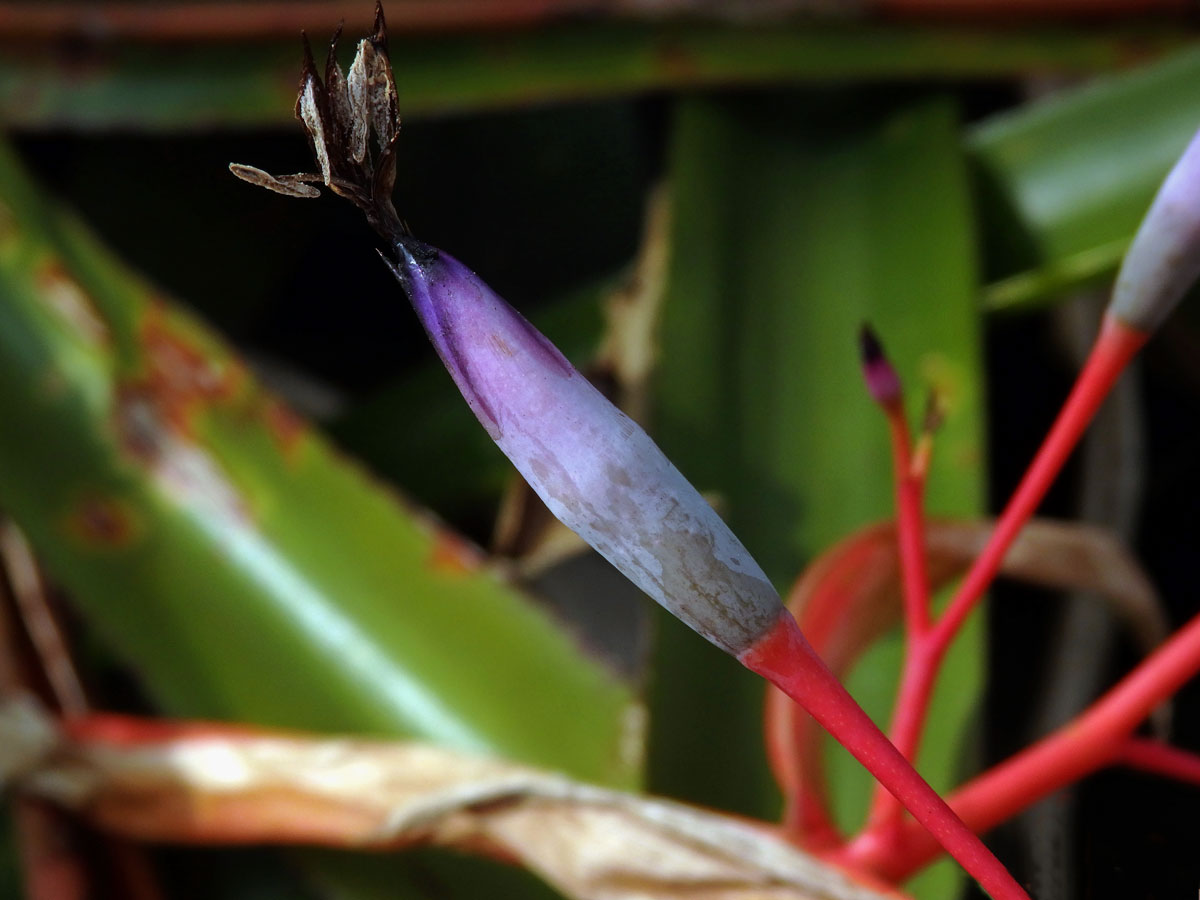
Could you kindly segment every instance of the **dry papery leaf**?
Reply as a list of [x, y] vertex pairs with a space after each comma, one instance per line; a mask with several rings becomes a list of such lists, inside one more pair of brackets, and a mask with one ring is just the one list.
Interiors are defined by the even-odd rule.
[[901, 896], [852, 877], [793, 848], [763, 826], [671, 802], [589, 786], [557, 775], [417, 743], [320, 738], [261, 732], [218, 725], [178, 724], [111, 716], [90, 716], [59, 725], [30, 699], [15, 696], [0, 705], [0, 778], [19, 792], [53, 801], [111, 832], [148, 841], [214, 844], [275, 843], [385, 849], [434, 844], [519, 861], [569, 897], [596, 900], [877, 900]]
[[[809, 567], [789, 594], [788, 603], [807, 638], [839, 677], [844, 677], [867, 647], [900, 621], [902, 609], [896, 529], [891, 521], [864, 528], [830, 548]], [[1033, 520], [1027, 524], [1005, 557], [1000, 575], [1049, 588], [1085, 591], [1107, 602], [1129, 630], [1143, 652], [1149, 653], [1170, 631], [1153, 587], [1132, 556], [1109, 531], [1079, 523]], [[815, 829], [818, 820], [806, 818], [827, 808], [820, 744], [825, 733], [781, 692], [768, 688], [767, 735], [775, 774], [805, 826]], [[930, 585], [936, 590], [962, 574], [987, 543], [995, 521], [985, 520], [931, 520], [925, 529]]]

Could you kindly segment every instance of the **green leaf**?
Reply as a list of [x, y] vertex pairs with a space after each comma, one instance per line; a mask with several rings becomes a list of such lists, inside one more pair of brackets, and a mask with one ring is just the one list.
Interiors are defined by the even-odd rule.
[[[593, 22], [458, 34], [392, 34], [391, 44], [401, 108], [406, 116], [514, 106], [696, 86], [776, 84], [782, 82], [901, 78], [996, 78], [1038, 71], [1076, 74], [1116, 68], [1133, 56], [1165, 52], [1187, 38], [1176, 29], [1009, 29], [806, 21], [737, 27], [721, 23], [635, 23]], [[299, 63], [299, 42], [290, 36], [284, 42], [169, 43], [114, 42], [83, 65], [64, 65], [61, 56], [36, 43], [8, 47], [0, 60], [0, 116], [8, 127], [171, 130], [290, 123]]]
[[[871, 320], [908, 383], [910, 407], [918, 407], [930, 382], [946, 395], [951, 414], [938, 439], [929, 505], [937, 513], [978, 512], [982, 499], [980, 351], [971, 219], [954, 104], [942, 98], [908, 99], [887, 91], [830, 92], [681, 101], [677, 113], [670, 164], [673, 210], [672, 263], [657, 384], [657, 431], [667, 452], [701, 489], [719, 492], [731, 524], [782, 589], [822, 547], [865, 523], [892, 515], [887, 426], [863, 388], [854, 341], [860, 322]], [[761, 683], [671, 629], [665, 629], [652, 710], [650, 787], [707, 803], [763, 815], [777, 803], [761, 760]], [[953, 782], [963, 745], [962, 728], [979, 694], [981, 634], [976, 626], [963, 636], [942, 677], [954, 696], [940, 695], [919, 768], [941, 790]], [[850, 686], [872, 715], [885, 722], [898, 667], [893, 644], [860, 664]], [[870, 781], [844, 754], [832, 760], [839, 816], [850, 826], [862, 815]], [[922, 896], [946, 896], [944, 881]]]
[[630, 751], [631, 691], [598, 663], [587, 658], [553, 621], [457, 538], [331, 451], [326, 441], [258, 388], [247, 371], [214, 334], [124, 269], [77, 223], [42, 203], [8, 151], [0, 154], [0, 422], [0, 504], [16, 518], [85, 616], [172, 714], [244, 719], [271, 725], [414, 736], [562, 770], [593, 781], [626, 786], [637, 782], [638, 760]]
[[1024, 308], [1051, 300], [1074, 288], [1112, 275], [1161, 181], [1200, 124], [1200, 51], [1193, 47], [1142, 69], [1097, 80], [984, 120], [969, 132], [967, 146], [980, 177], [990, 284], [985, 294], [985, 306], [994, 310]]

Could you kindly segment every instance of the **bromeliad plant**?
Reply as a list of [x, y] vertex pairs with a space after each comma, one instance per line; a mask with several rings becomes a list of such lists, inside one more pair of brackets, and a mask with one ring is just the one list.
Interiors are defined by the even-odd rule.
[[[1131, 734], [1148, 711], [1200, 668], [1199, 626], [1190, 625], [1071, 726], [973, 780], [944, 802], [912, 771], [932, 687], [946, 648], [996, 571], [1015, 571], [1008, 551], [1047, 527], [1026, 520], [1117, 373], [1195, 275], [1194, 148], [1171, 176], [1132, 250], [1092, 361], [1029, 477], [945, 612], [934, 616], [929, 594], [967, 569], [961, 539], [980, 535], [957, 524], [925, 520], [922, 504], [937, 407], [914, 447], [901, 404], [899, 378], [869, 329], [862, 336], [867, 389], [886, 412], [893, 439], [898, 520], [857, 534], [822, 558], [794, 591], [788, 613], [752, 557], [639, 427], [603, 399], [548, 342], [463, 265], [408, 233], [391, 204], [399, 122], [382, 18], [346, 76], [330, 58], [321, 77], [308, 57], [298, 106], [320, 173], [279, 178], [238, 166], [239, 176], [286, 194], [313, 197], [319, 182], [356, 203], [387, 242], [385, 256], [474, 412], [554, 511], [671, 612], [776, 685], [767, 709], [771, 759], [788, 802], [782, 832], [810, 855], [780, 845], [765, 823], [756, 826], [449, 751], [312, 740], [257, 731], [95, 716], [61, 695], [62, 724], [0, 704], [0, 777], [143, 840], [323, 842], [387, 848], [427, 841], [495, 852], [528, 865], [577, 897], [678, 896], [684, 884], [790, 896], [863, 897], [862, 878], [827, 891], [778, 873], [811, 867], [814, 853], [859, 874], [895, 884], [946, 847], [996, 896], [1024, 896], [975, 836], [1043, 795], [1116, 761], [1196, 779], [1197, 760]], [[3, 501], [55, 568], [76, 552], [87, 558], [67, 587], [82, 600], [89, 585], [103, 583], [119, 596], [89, 611], [146, 623], [139, 662], [183, 655], [167, 635], [173, 616], [198, 615], [225, 657], [219, 671], [158, 686], [160, 701], [219, 697], [249, 685], [259, 706], [241, 706], [243, 718], [269, 717], [270, 672], [286, 671], [286, 692], [311, 728], [319, 709], [345, 716], [318, 725], [383, 731], [396, 720], [429, 738], [549, 767], [525, 742], [532, 701], [516, 717], [493, 701], [540, 680], [566, 683], [577, 647], [546, 637], [535, 660], [520, 639], [540, 626], [499, 582], [485, 586], [476, 555], [429, 522], [405, 520], [412, 551], [390, 568], [373, 564], [399, 555], [395, 509], [331, 464], [320, 440], [254, 387], [249, 373], [166, 304], [131, 291], [80, 231], [10, 186], [0, 211], [1, 354], [5, 425], [21, 438], [4, 446]], [[889, 743], [834, 678], [861, 642], [881, 567], [871, 561], [883, 547], [901, 562], [908, 655]], [[881, 784], [866, 828], [850, 839], [831, 824], [811, 719], [803, 706], [874, 772]], [[617, 721], [623, 696], [582, 668], [550, 704], [555, 745], [590, 751], [574, 774], [602, 780], [608, 754], [581, 721], [603, 703]], [[471, 664], [466, 695], [415, 678], [379, 647], [378, 634], [397, 622], [402, 651], [416, 646], [434, 675]], [[112, 590], [119, 567], [157, 574], [171, 555], [181, 567], [204, 574], [173, 606], [161, 584]], [[314, 634], [322, 656], [343, 663], [341, 679], [278, 663], [269, 651]], [[589, 877], [545, 834], [567, 822], [619, 858], [591, 858]], [[303, 564], [327, 549], [355, 515], [365, 521], [332, 554], [340, 577], [333, 588]], [[263, 602], [253, 609], [231, 574], [231, 560], [244, 563]], [[290, 527], [306, 516], [320, 525], [316, 543], [296, 541]], [[29, 584], [32, 565], [3, 558], [8, 581]], [[170, 536], [201, 534], [209, 553], [179, 551]], [[502, 655], [520, 670], [501, 683], [486, 663]], [[271, 452], [223, 455], [239, 437]], [[366, 682], [375, 688], [354, 710], [345, 700]], [[87, 429], [43, 425], [56, 412]], [[424, 577], [430, 604], [415, 602], [413, 583]], [[379, 616], [365, 615], [364, 596], [382, 597]], [[455, 614], [479, 627], [462, 643]], [[145, 593], [144, 617], [122, 602]], [[0, 664], [0, 688], [22, 680]], [[656, 853], [671, 836], [683, 856]], [[62, 452], [70, 441], [87, 445], [88, 455]], [[236, 616], [213, 610], [232, 595]], [[271, 425], [230, 436], [230, 425]], [[289, 600], [299, 605], [293, 618], [276, 612]], [[661, 891], [646, 889], [657, 865]]]
[[948, 647], [1002, 566], [1005, 557], [1118, 376], [1200, 271], [1200, 150], [1195, 140], [1161, 190], [1126, 260], [1096, 345], [1060, 416], [986, 544], [942, 613], [933, 614], [922, 499], [931, 445], [932, 421], [913, 450], [901, 400], [900, 381], [870, 329], [863, 332], [863, 364], [869, 391], [888, 417], [896, 472], [897, 535], [903, 586], [906, 657], [889, 740], [854, 701], [807, 640], [801, 623], [789, 612], [747, 550], [640, 427], [610, 403], [547, 340], [461, 262], [413, 236], [391, 205], [399, 121], [381, 11], [373, 35], [362, 42], [348, 76], [340, 71], [331, 48], [322, 79], [307, 47], [297, 109], [313, 148], [320, 173], [276, 177], [250, 166], [232, 165], [234, 175], [289, 196], [316, 197], [319, 182], [358, 206], [388, 246], [382, 256], [409, 298], [446, 368], [479, 421], [553, 513], [668, 611], [795, 701], [868, 769], [880, 785], [865, 829], [851, 841], [837, 836], [815, 787], [790, 776], [783, 733], [806, 726], [775, 700], [768, 719], [777, 770], [789, 795], [788, 829], [798, 843], [859, 871], [899, 880], [932, 857], [940, 845], [994, 897], [1015, 900], [1027, 895], [976, 835], [1049, 792], [1106, 764], [1122, 760], [1178, 772], [1175, 753], [1130, 737], [1140, 722], [1200, 667], [1200, 619], [1192, 623], [1072, 725], [979, 777], [945, 801], [913, 769], [935, 679]]

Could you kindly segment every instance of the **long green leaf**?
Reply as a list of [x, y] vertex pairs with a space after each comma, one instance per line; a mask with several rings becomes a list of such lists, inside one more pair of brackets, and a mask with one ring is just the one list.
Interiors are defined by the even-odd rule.
[[[1068, 73], [1103, 71], [1125, 64], [1132, 55], [1163, 53], [1184, 40], [1177, 31], [1078, 29], [1047, 27], [1031, 30], [804, 22], [796, 24], [744, 27], [701, 23], [652, 25], [591, 23], [478, 34], [393, 36], [392, 47], [401, 106], [406, 115], [491, 108], [707, 85], [756, 85], [832, 79], [937, 78], [948, 79], [1009, 77], [1032, 70]], [[295, 91], [298, 57], [296, 41], [287, 42], [109, 46], [85, 64], [65, 65], [60, 55], [36, 44], [9, 44], [0, 56], [0, 117], [8, 127], [39, 128], [189, 130], [289, 122]]]
[[629, 753], [630, 690], [578, 648], [524, 595], [483, 565], [469, 548], [331, 451], [325, 441], [257, 388], [247, 371], [213, 334], [126, 271], [79, 226], [41, 202], [7, 151], [0, 159], [0, 497], [83, 612], [173, 714], [241, 718], [277, 725], [411, 735], [565, 770], [595, 781], [626, 785], [637, 781], [637, 756]]
[[1047, 301], [1114, 272], [1158, 186], [1200, 124], [1200, 50], [1191, 48], [1143, 69], [1104, 78], [987, 119], [971, 130], [967, 145], [981, 176], [990, 276], [995, 279], [984, 297], [989, 309], [1016, 309]]
[[[658, 386], [657, 430], [667, 451], [702, 488], [719, 492], [733, 526], [782, 589], [818, 550], [866, 522], [891, 515], [887, 430], [861, 384], [854, 337], [862, 319], [874, 322], [908, 381], [911, 405], [918, 405], [929, 382], [943, 390], [953, 412], [938, 440], [937, 462], [931, 480], [931, 508], [943, 513], [977, 511], [981, 501], [980, 366], [970, 212], [953, 103], [938, 99], [910, 102], [887, 94], [862, 91], [681, 102], [671, 156], [674, 232]], [[761, 815], [776, 802], [761, 765], [761, 685], [667, 629], [652, 710], [651, 784], [654, 788]], [[941, 697], [920, 768], [940, 789], [950, 785], [959, 763], [963, 722], [978, 696], [980, 633], [965, 634], [945, 672], [955, 691]], [[877, 719], [886, 719], [897, 663], [894, 644], [860, 665], [850, 687]], [[833, 770], [840, 813], [848, 824], [861, 815], [869, 781], [840, 756]]]

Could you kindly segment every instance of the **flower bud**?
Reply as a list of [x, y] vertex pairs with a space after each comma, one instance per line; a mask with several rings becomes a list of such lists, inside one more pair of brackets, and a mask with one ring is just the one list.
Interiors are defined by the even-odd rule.
[[1110, 315], [1141, 332], [1150, 333], [1165, 319], [1200, 274], [1200, 132], [1192, 140], [1165, 180], [1139, 228], [1122, 264], [1108, 311]]
[[661, 605], [716, 645], [735, 655], [747, 649], [783, 615], [782, 603], [763, 571], [715, 512], [638, 425], [609, 402], [545, 338], [469, 269], [448, 255], [406, 236], [395, 243], [399, 261], [388, 263], [409, 296], [435, 348], [476, 416], [553, 514]]
[[902, 387], [898, 373], [887, 358], [877, 335], [869, 325], [865, 323], [860, 327], [859, 338], [860, 362], [868, 391], [874, 401], [883, 407], [895, 407], [902, 401]]
[[786, 614], [776, 591], [742, 544], [643, 431], [580, 375], [553, 345], [461, 263], [409, 236], [390, 201], [396, 168], [395, 149], [399, 126], [382, 9], [377, 6], [374, 34], [362, 41], [348, 77], [336, 63], [337, 34], [331, 42], [323, 82], [306, 43], [297, 111], [312, 145], [320, 172], [276, 177], [251, 166], [231, 165], [232, 173], [249, 182], [289, 196], [314, 197], [318, 181], [360, 207], [373, 227], [397, 250], [397, 261], [385, 259], [408, 294], [435, 347], [477, 418], [553, 513], [650, 596], [706, 638], [736, 656], [749, 648]]

